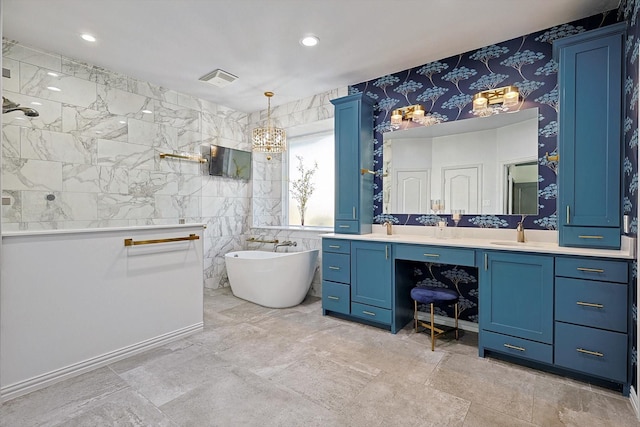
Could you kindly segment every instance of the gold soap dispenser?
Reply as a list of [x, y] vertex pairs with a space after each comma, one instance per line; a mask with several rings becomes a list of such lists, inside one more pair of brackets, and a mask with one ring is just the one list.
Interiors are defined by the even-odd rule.
[[517, 233], [517, 242], [522, 243], [526, 242], [525, 241], [525, 238], [523, 222], [518, 222], [517, 225], [516, 229]]

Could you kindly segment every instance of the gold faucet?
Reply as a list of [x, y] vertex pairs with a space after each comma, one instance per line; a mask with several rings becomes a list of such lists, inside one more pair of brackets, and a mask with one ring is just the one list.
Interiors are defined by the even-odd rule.
[[517, 233], [517, 242], [524, 243], [525, 241], [525, 236], [524, 231], [523, 222], [518, 222], [517, 225], [516, 229]]
[[389, 220], [382, 224], [385, 226], [386, 226], [386, 231], [387, 235], [392, 235], [392, 224]]

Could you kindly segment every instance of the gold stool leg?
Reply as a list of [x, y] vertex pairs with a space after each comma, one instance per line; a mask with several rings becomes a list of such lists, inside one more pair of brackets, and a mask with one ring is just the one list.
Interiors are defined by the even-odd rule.
[[434, 315], [434, 305], [432, 302], [430, 305], [431, 313], [430, 312], [431, 329], [431, 337], [432, 351], [434, 351], [435, 347], [435, 334]]
[[454, 311], [455, 315], [455, 338], [457, 341], [459, 337], [458, 322], [458, 303], [456, 302], [454, 306], [455, 307]]

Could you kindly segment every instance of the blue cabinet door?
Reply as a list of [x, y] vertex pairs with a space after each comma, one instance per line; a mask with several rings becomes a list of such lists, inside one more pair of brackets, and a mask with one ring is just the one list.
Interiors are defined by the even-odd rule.
[[622, 51], [624, 28], [623, 24], [607, 27], [554, 41], [554, 55], [559, 64], [559, 119], [558, 142], [559, 163], [558, 174], [558, 207], [559, 241], [561, 246], [620, 248], [621, 200]]
[[365, 304], [381, 308], [392, 309], [392, 276], [391, 245], [385, 243], [353, 241], [351, 245], [351, 301], [358, 303]]
[[548, 256], [485, 251], [483, 263], [480, 267], [479, 301], [480, 327], [484, 330], [549, 344], [553, 341], [554, 259]]
[[373, 215], [373, 175], [368, 173], [362, 174], [361, 169], [371, 170], [373, 166], [373, 110], [371, 101], [362, 94], [355, 94], [331, 101], [335, 107], [335, 233], [360, 234], [370, 233]]

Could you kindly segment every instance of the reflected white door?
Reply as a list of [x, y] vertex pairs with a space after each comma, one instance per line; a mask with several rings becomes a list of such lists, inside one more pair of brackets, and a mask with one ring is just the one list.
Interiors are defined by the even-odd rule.
[[443, 168], [443, 189], [445, 208], [445, 212], [449, 212], [460, 209], [469, 214], [481, 213], [480, 202], [482, 195], [481, 187], [482, 165], [473, 165], [475, 166]]
[[396, 213], [414, 214], [417, 213], [429, 212], [430, 186], [430, 177], [429, 170], [395, 170], [393, 180], [395, 184], [395, 196], [391, 212]]

